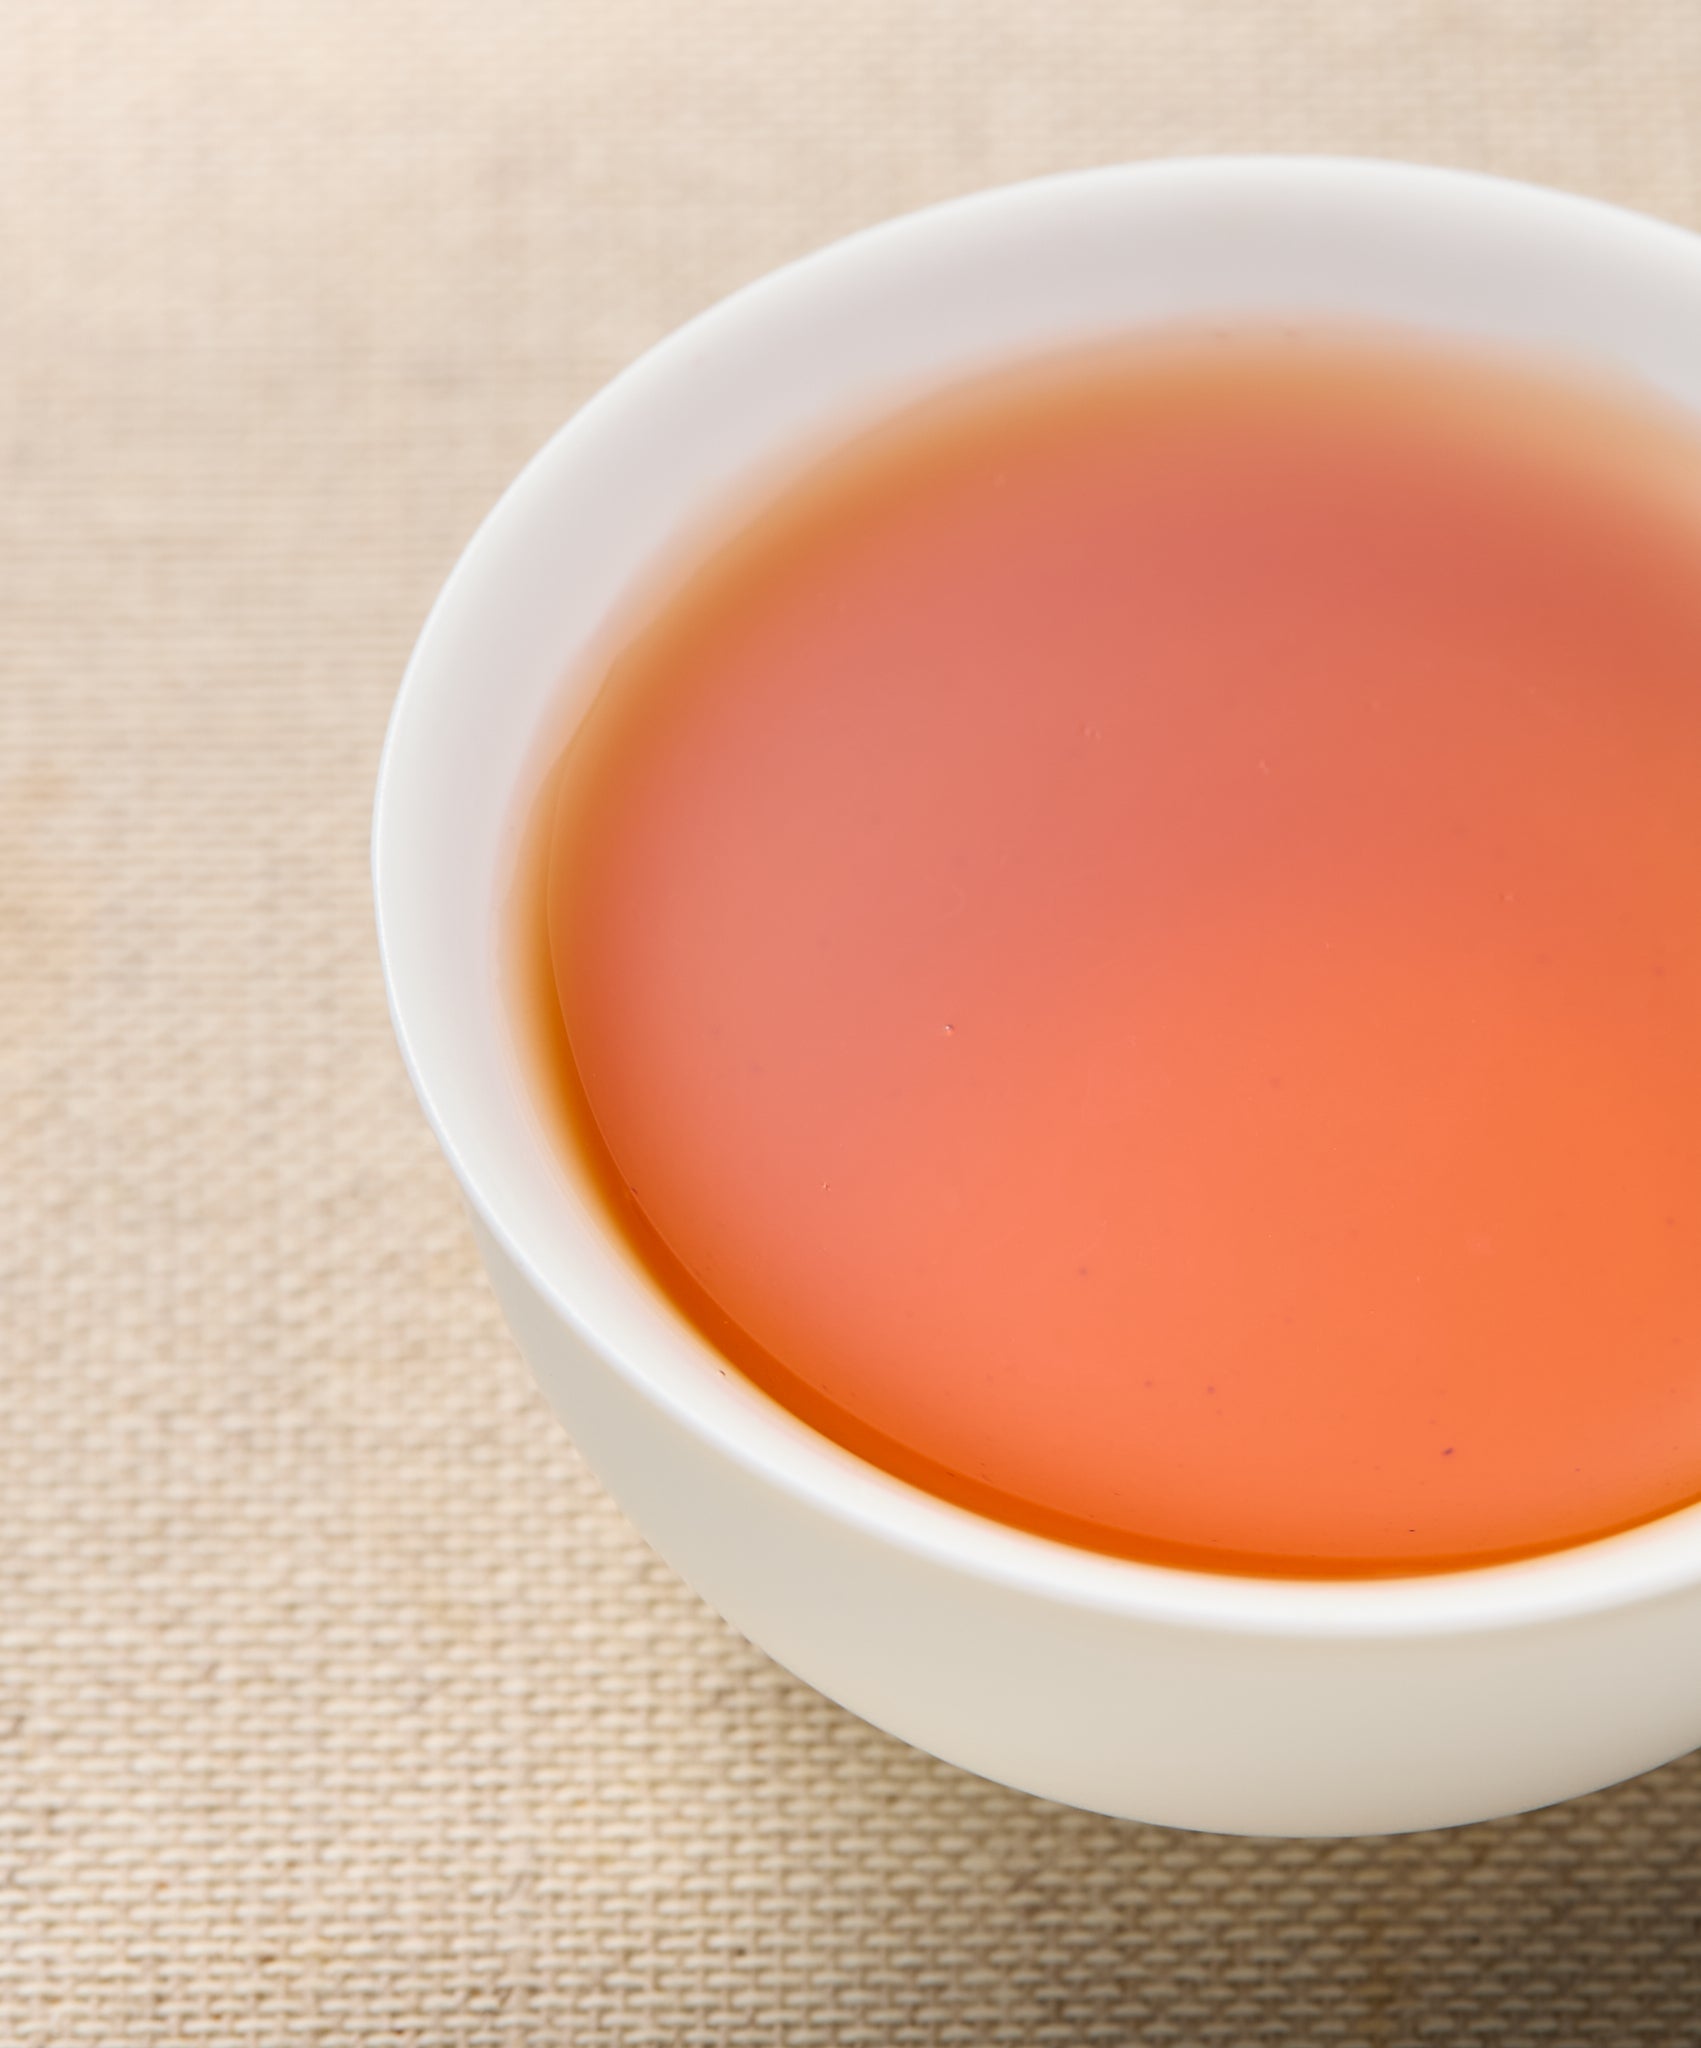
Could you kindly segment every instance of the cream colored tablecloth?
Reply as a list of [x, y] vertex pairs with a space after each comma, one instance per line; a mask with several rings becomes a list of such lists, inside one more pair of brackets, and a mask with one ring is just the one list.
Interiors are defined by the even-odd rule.
[[1584, 189], [1701, 226], [1701, 4], [1692, 0], [760, 0], [0, 0], [0, 2043], [126, 2044], [926, 2044], [1701, 2043], [1701, 1759], [1560, 1810], [1447, 1836], [1311, 1845], [1190, 1838], [1044, 1807], [909, 1752], [806, 1691], [733, 1636], [654, 1561], [590, 1479], [515, 1358], [390, 1042], [375, 964], [365, 871], [369, 793], [390, 696], [419, 618], [474, 521], [524, 458], [587, 393], [653, 338], [728, 288], [844, 229], [976, 185], [1103, 159], [1222, 149], [1352, 150], [1470, 164]]

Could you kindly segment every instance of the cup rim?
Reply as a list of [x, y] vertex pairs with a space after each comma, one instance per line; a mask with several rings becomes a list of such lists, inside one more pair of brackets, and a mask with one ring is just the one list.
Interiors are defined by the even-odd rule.
[[[670, 378], [707, 344], [725, 347], [843, 267], [920, 240], [970, 235], [1010, 208], [1069, 205], [1137, 189], [1147, 198], [1284, 189], [1294, 202], [1348, 184], [1365, 203], [1409, 206], [1467, 198], [1543, 235], [1574, 231], [1636, 247], [1646, 260], [1682, 269], [1701, 304], [1701, 236], [1608, 203], [1473, 171], [1370, 158], [1318, 156], [1206, 156], [1154, 160], [1069, 171], [967, 194], [855, 231], [742, 286], [645, 350], [564, 423], [520, 472], [474, 532], [432, 606], [403, 674], [382, 746], [372, 822], [371, 857], [378, 944], [390, 1015], [405, 1067], [428, 1121], [478, 1221], [556, 1316], [647, 1401], [749, 1474], [865, 1537], [947, 1569], [1052, 1601], [1188, 1628], [1298, 1638], [1433, 1636], [1533, 1625], [1658, 1597], [1701, 1580], [1701, 1502], [1628, 1530], [1519, 1561], [1404, 1577], [1342, 1579], [1258, 1577], [1155, 1564], [1087, 1551], [993, 1521], [899, 1481], [843, 1451], [775, 1403], [761, 1425], [692, 1395], [690, 1375], [662, 1380], [635, 1351], [588, 1315], [488, 1174], [411, 1021], [418, 994], [394, 936], [410, 879], [396, 824], [408, 746], [433, 678], [466, 642], [466, 612], [488, 567], [532, 535], [538, 482], [573, 461], [581, 438]], [[703, 1340], [681, 1339], [702, 1358], [718, 1358]], [[629, 1270], [638, 1263], [610, 1238]]]

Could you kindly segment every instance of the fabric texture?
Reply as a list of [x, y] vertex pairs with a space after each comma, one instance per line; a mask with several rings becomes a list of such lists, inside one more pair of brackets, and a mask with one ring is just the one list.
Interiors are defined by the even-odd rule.
[[373, 773], [393, 686], [436, 585], [502, 484], [573, 407], [653, 338], [740, 282], [842, 231], [944, 195], [1049, 169], [1174, 152], [1311, 149], [1462, 163], [1586, 190], [1701, 228], [1701, 7], [1687, 0], [507, 0], [3, 1], [0, 20], [0, 1933], [0, 2041], [17, 2048], [238, 2043], [523, 2048], [552, 2044], [1688, 2043], [1701, 2041], [1701, 1757], [1547, 1813], [1442, 1835], [1318, 1844], [1197, 1838], [1066, 1812], [970, 1779], [857, 1724], [741, 1643], [648, 1554], [545, 1410], [504, 1331], [389, 1035], [373, 945], [365, 850]]

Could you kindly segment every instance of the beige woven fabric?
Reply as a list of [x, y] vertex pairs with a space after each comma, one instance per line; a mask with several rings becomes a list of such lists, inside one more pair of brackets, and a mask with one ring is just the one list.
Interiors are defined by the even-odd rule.
[[654, 336], [738, 282], [844, 229], [948, 193], [1068, 164], [1217, 147], [1366, 151], [1472, 164], [1586, 189], [1701, 226], [1701, 5], [1688, 0], [610, 0], [0, 0], [0, 1917], [0, 2043], [529, 2048], [546, 2044], [1701, 2043], [1701, 1759], [1531, 1819], [1397, 1842], [1272, 1845], [1186, 1837], [1057, 1810], [969, 1779], [873, 1733], [770, 1667], [652, 1561], [547, 1415], [506, 1338], [388, 1036], [370, 932], [365, 851], [370, 784], [392, 687], [432, 591], [497, 489], [574, 404]]

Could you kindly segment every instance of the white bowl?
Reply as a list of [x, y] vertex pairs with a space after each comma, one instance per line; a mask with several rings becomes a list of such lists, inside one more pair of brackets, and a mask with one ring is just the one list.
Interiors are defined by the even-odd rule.
[[1392, 1582], [1291, 1582], [1217, 1576], [1114, 1560], [1019, 1533], [909, 1488], [827, 1442], [725, 1368], [613, 1236], [534, 1105], [498, 974], [498, 933], [526, 796], [548, 751], [585, 704], [637, 592], [729, 501], [802, 451], [968, 369], [1152, 323], [1258, 316], [1388, 321], [1610, 365], [1701, 413], [1701, 239], [1603, 205], [1476, 176], [1383, 163], [1276, 159], [1153, 163], [1062, 177], [965, 199], [858, 235], [737, 293], [647, 354], [570, 421], [512, 486], [466, 550], [430, 616], [401, 686], [380, 771], [373, 854], [381, 945], [395, 1027], [419, 1097], [463, 1188], [495, 1287], [527, 1359], [590, 1462], [648, 1540], [731, 1623], [790, 1669], [868, 1720], [964, 1768], [1064, 1803], [1171, 1825], [1251, 1833], [1334, 1834], [1429, 1828], [1524, 1809], [1612, 1782], [1701, 1743], [1701, 1508], [1530, 1562]]

